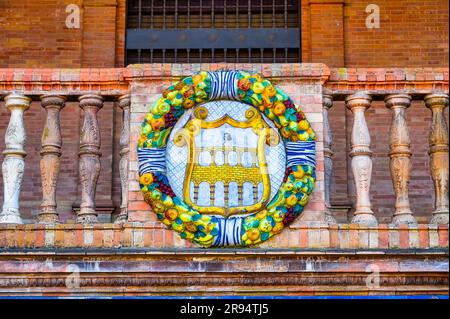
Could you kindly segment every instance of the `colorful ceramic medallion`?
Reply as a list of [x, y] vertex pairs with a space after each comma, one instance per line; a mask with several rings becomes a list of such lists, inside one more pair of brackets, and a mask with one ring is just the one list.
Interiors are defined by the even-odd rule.
[[259, 75], [240, 71], [201, 72], [184, 79], [165, 90], [161, 98], [152, 104], [142, 126], [138, 147], [140, 186], [146, 200], [161, 221], [170, 228], [180, 233], [181, 237], [207, 247], [214, 246], [246, 246], [260, 243], [279, 233], [302, 212], [314, 187], [315, 177], [315, 134], [303, 113], [286, 94]]

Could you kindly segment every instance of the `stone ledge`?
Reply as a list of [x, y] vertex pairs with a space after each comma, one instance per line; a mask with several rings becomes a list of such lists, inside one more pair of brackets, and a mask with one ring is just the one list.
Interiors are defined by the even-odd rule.
[[277, 78], [316, 81], [323, 83], [327, 80], [330, 74], [330, 70], [325, 64], [319, 63], [289, 63], [287, 64], [275, 63], [260, 64], [230, 63], [192, 64], [139, 64], [129, 65], [126, 69], [124, 76], [127, 79], [139, 79], [144, 80], [170, 78], [180, 78], [185, 77], [197, 72], [204, 71], [233, 70], [241, 70], [249, 72], [259, 73], [264, 77], [276, 81]]
[[448, 256], [449, 250], [444, 248], [412, 249], [338, 249], [330, 248], [320, 249], [305, 249], [297, 248], [275, 249], [234, 248], [186, 248], [182, 249], [172, 248], [162, 248], [158, 249], [152, 248], [135, 248], [131, 247], [109, 248], [94, 248], [90, 249], [82, 248], [61, 248], [57, 249], [49, 247], [47, 248], [0, 248], [0, 257], [5, 256], [42, 256], [40, 255], [77, 256], [83, 255], [90, 256], [102, 255], [115, 256], [142, 255], [165, 256], [169, 255], [184, 256], [256, 256], [265, 255], [269, 258], [272, 256], [325, 256], [345, 256], [358, 255], [373, 256], [390, 254], [388, 255], [410, 256], [419, 255]]
[[422, 95], [434, 92], [444, 92], [448, 94], [449, 90], [449, 72], [448, 68], [332, 68], [330, 71], [330, 76], [325, 86], [330, 90], [332, 95], [346, 95], [355, 93], [358, 91], [364, 91], [368, 94], [379, 95], [383, 95], [397, 93], [418, 94]]
[[[70, 223], [45, 224], [41, 223], [10, 224], [6, 223], [0, 223], [0, 230], [4, 229], [7, 230], [63, 230], [73, 230], [86, 229], [95, 230], [99, 229], [104, 230], [125, 229], [129, 228], [136, 229], [152, 229], [161, 227], [166, 228], [160, 221], [146, 221], [144, 222], [138, 221], [128, 222], [119, 224], [113, 223], [98, 223], [92, 224]], [[316, 221], [300, 221], [298, 224], [288, 226], [291, 229], [297, 229], [318, 230], [322, 229], [335, 230], [350, 230], [350, 229], [371, 231], [378, 230], [384, 230], [388, 231], [393, 230], [400, 230], [409, 231], [429, 229], [436, 230], [449, 230], [449, 224], [420, 224], [414, 225], [402, 224], [398, 225], [394, 224], [380, 224], [376, 226], [370, 226], [354, 223], [349, 223], [329, 224]]]
[[[433, 249], [433, 248], [448, 249], [448, 225], [421, 224], [417, 226], [381, 224], [375, 227], [369, 227], [356, 224], [346, 224], [332, 225], [313, 223], [300, 223], [298, 228], [288, 228], [281, 233], [257, 248], [251, 248], [239, 250], [239, 254], [245, 251], [271, 251], [275, 248], [290, 249], [310, 249], [361, 250], [365, 251], [384, 250]], [[168, 248], [184, 249], [198, 247], [184, 240], [174, 237], [179, 235], [168, 229], [161, 228], [158, 222], [148, 222], [144, 223], [134, 222], [121, 225], [111, 224], [96, 224], [92, 225], [72, 224], [62, 224], [50, 225], [34, 224], [16, 225], [0, 224], [0, 249], [49, 248], [53, 249], [74, 248], [92, 249], [107, 248], [153, 248], [157, 249]]]
[[[0, 253], [0, 295], [64, 295], [81, 296], [93, 294], [112, 295], [184, 295], [269, 295], [308, 295], [325, 294], [332, 295], [355, 294], [367, 295], [388, 294], [448, 294], [448, 252], [442, 255], [430, 254], [425, 255], [409, 254], [375, 255], [259, 255], [249, 256], [233, 255], [213, 256], [192, 254], [188, 255], [159, 255], [136, 253], [130, 251], [118, 253], [113, 248], [109, 254], [90, 253], [82, 254], [59, 254], [50, 255], [40, 252], [29, 254], [5, 255]], [[372, 287], [366, 284], [369, 277], [375, 270], [379, 276], [379, 287]], [[77, 279], [78, 287], [67, 285], [67, 279]]]
[[276, 83], [277, 79], [290, 79], [302, 81], [317, 82], [325, 85], [333, 95], [341, 95], [352, 94], [358, 91], [365, 91], [370, 94], [379, 95], [396, 93], [423, 94], [434, 92], [449, 92], [449, 69], [444, 67], [430, 68], [332, 68], [320, 63], [268, 64], [245, 64], [219, 63], [217, 64], [148, 64], [130, 65], [125, 68], [84, 68], [74, 69], [10, 68], [0, 68], [0, 95], [8, 95], [12, 90], [20, 91], [26, 95], [39, 95], [49, 93], [54, 93], [70, 95], [99, 94], [106, 96], [117, 96], [128, 93], [129, 87], [129, 82], [145, 80], [150, 81], [171, 80], [183, 77], [202, 70], [209, 71], [225, 69], [239, 69], [260, 73]]

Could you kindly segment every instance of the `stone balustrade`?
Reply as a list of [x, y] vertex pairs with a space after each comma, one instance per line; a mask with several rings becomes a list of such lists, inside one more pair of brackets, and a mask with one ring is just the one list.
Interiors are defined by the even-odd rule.
[[[5, 137], [6, 148], [3, 153], [5, 156], [2, 167], [4, 191], [4, 201], [2, 210], [0, 214], [0, 223], [11, 224], [22, 224], [19, 199], [24, 171], [26, 153], [24, 149], [26, 141], [26, 133], [23, 114], [30, 106], [33, 99], [17, 92], [13, 92], [5, 97], [5, 105], [11, 112], [10, 120]], [[83, 224], [92, 224], [97, 222], [97, 218], [95, 198], [96, 187], [100, 171], [100, 128], [97, 118], [97, 112], [102, 108], [104, 99], [101, 95], [89, 94], [78, 97], [79, 105], [83, 112], [83, 121], [80, 133], [79, 168], [79, 176], [81, 188], [81, 203], [76, 222]], [[60, 157], [63, 151], [61, 133], [60, 113], [64, 107], [67, 96], [55, 94], [47, 94], [40, 97], [42, 107], [46, 110], [46, 120], [42, 135], [42, 139], [40, 168], [42, 187], [42, 196], [41, 209], [37, 217], [37, 222], [44, 224], [56, 224], [60, 222], [57, 210], [56, 193], [60, 168]], [[126, 176], [129, 132], [129, 117], [130, 99], [129, 94], [117, 96], [117, 100], [124, 113], [124, 122], [120, 142], [122, 159], [120, 166], [120, 176]], [[121, 211], [116, 222], [127, 221], [127, 182], [122, 177], [122, 200]]]
[[411, 105], [411, 96], [404, 94], [394, 94], [386, 96], [385, 103], [388, 108], [392, 109], [392, 115], [390, 139], [390, 169], [396, 197], [395, 212], [392, 220], [394, 224], [416, 224], [416, 221], [411, 210], [410, 206], [408, 189], [409, 185], [409, 178], [411, 167], [411, 163], [410, 158], [412, 154], [410, 147], [410, 142], [409, 130], [406, 123], [405, 116], [406, 109]]
[[323, 99], [323, 115], [324, 137], [324, 152], [325, 174], [325, 189], [324, 194], [326, 210], [325, 221], [329, 224], [336, 224], [336, 219], [332, 214], [330, 210], [331, 203], [330, 199], [332, 179], [333, 168], [333, 164], [332, 157], [333, 156], [332, 145], [333, 141], [332, 136], [332, 132], [329, 120], [329, 110], [333, 105], [333, 101], [332, 96], [329, 91], [324, 90]]
[[[81, 72], [75, 81], [71, 75], [66, 82], [61, 76], [57, 90], [44, 79], [45, 72], [37, 81], [5, 81], [0, 70], [0, 92], [11, 115], [5, 138], [4, 158], [2, 167], [4, 191], [4, 202], [0, 217], [0, 223], [11, 224], [22, 224], [19, 196], [26, 162], [25, 156], [26, 132], [23, 117], [32, 100], [40, 102], [46, 113], [46, 120], [43, 128], [40, 167], [42, 186], [42, 200], [36, 222], [42, 224], [57, 224], [60, 220], [57, 211], [56, 191], [59, 184], [60, 158], [64, 151], [62, 143], [60, 118], [67, 100], [78, 101], [82, 116], [81, 130], [79, 138], [78, 170], [81, 193], [80, 209], [77, 213], [76, 224], [98, 224], [96, 205], [96, 189], [101, 169], [100, 156], [102, 122], [97, 121], [105, 100], [117, 102], [123, 114], [123, 121], [118, 149], [120, 158], [119, 171], [121, 186], [121, 197], [120, 212], [114, 222], [121, 225], [137, 220], [128, 218], [130, 210], [135, 210], [136, 203], [130, 200], [137, 192], [130, 180], [136, 177], [131, 168], [134, 164], [133, 126], [129, 125], [136, 119], [133, 113], [134, 104], [130, 101], [141, 98], [134, 93], [136, 88], [142, 86], [141, 79], [159, 79], [170, 76], [181, 77], [185, 72], [198, 70], [173, 69], [171, 73], [158, 72], [156, 66], [114, 69], [106, 75], [97, 77]], [[448, 196], [449, 171], [448, 164], [449, 145], [447, 124], [443, 113], [449, 102], [448, 93], [448, 79], [430, 81], [430, 86], [413, 88], [407, 78], [394, 74], [402, 84], [399, 89], [391, 87], [386, 74], [382, 87], [381, 80], [369, 87], [368, 80], [354, 79], [350, 76], [344, 80], [323, 65], [315, 66], [308, 71], [292, 69], [288, 75], [278, 74], [274, 65], [269, 72], [263, 64], [260, 71], [267, 77], [286, 78], [308, 84], [313, 78], [323, 89], [321, 99], [323, 106], [320, 132], [323, 132], [323, 148], [318, 148], [324, 164], [322, 196], [322, 215], [317, 215], [317, 222], [330, 225], [338, 223], [331, 210], [330, 195], [333, 176], [333, 133], [329, 121], [329, 112], [333, 107], [333, 101], [339, 100], [344, 101], [353, 118], [349, 156], [355, 185], [356, 195], [351, 223], [367, 227], [379, 227], [371, 202], [372, 155], [370, 133], [366, 120], [373, 99], [384, 100], [386, 108], [391, 110], [389, 149], [390, 169], [395, 196], [395, 205], [392, 209], [392, 225], [399, 227], [404, 224], [417, 228], [417, 222], [409, 200], [409, 184], [412, 162], [411, 139], [405, 117], [412, 100], [423, 100], [432, 115], [429, 139], [429, 157], [435, 196], [435, 209], [430, 220], [430, 224], [448, 224], [449, 207]], [[246, 68], [232, 64], [229, 68]], [[152, 88], [154, 94], [161, 93]]]
[[84, 120], [80, 135], [79, 168], [82, 198], [79, 212], [77, 218], [77, 223], [97, 223], [97, 218], [95, 198], [96, 188], [101, 168], [99, 156], [101, 156], [100, 147], [101, 141], [99, 127], [97, 119], [97, 113], [103, 106], [103, 98], [98, 95], [84, 95], [79, 97], [80, 107], [84, 113]]
[[30, 106], [31, 99], [18, 93], [12, 93], [5, 98], [5, 105], [11, 112], [9, 124], [5, 136], [5, 142], [6, 148], [3, 153], [5, 156], [3, 161], [2, 168], [4, 191], [4, 201], [0, 218], [0, 223], [22, 223], [19, 208], [19, 199], [24, 171], [25, 165], [24, 159], [27, 154], [24, 149], [26, 138], [26, 132], [24, 126], [24, 113]]
[[[409, 94], [400, 93], [385, 95], [385, 106], [392, 110], [392, 115], [389, 146], [390, 170], [396, 201], [392, 221], [393, 225], [408, 224], [414, 225], [417, 223], [409, 203], [409, 187], [411, 164], [410, 158], [412, 154], [410, 146], [411, 140], [405, 117], [406, 110], [410, 106], [412, 98]], [[353, 115], [350, 156], [356, 191], [356, 202], [352, 223], [373, 226], [377, 225], [377, 219], [371, 208], [370, 195], [370, 188], [372, 169], [370, 132], [366, 122], [365, 111], [371, 106], [372, 98], [363, 91], [345, 96], [346, 105], [351, 111]], [[442, 93], [432, 93], [422, 97], [426, 106], [432, 113], [432, 120], [430, 124], [429, 143], [430, 165], [430, 174], [434, 184], [435, 208], [430, 223], [435, 224], [448, 224], [449, 218], [449, 159], [449, 144], [447, 124], [444, 115], [444, 109], [449, 105], [449, 95]], [[332, 160], [331, 137], [325, 138], [324, 152], [326, 159], [325, 175], [332, 175]], [[323, 97], [323, 104], [326, 132], [325, 136], [332, 135], [326, 115], [332, 106], [332, 93], [325, 91]], [[326, 183], [325, 192], [330, 192], [330, 182]], [[330, 194], [325, 194], [325, 198], [329, 198]]]
[[[410, 159], [411, 155], [409, 131], [405, 119], [405, 113], [411, 102], [411, 96], [406, 94], [390, 94], [385, 97], [386, 107], [392, 110], [392, 118], [390, 134], [390, 168], [396, 199], [392, 224], [417, 224], [408, 198], [409, 175], [411, 168]], [[364, 113], [371, 106], [371, 97], [363, 92], [358, 92], [345, 97], [346, 104], [354, 116], [351, 139], [352, 168], [356, 187], [356, 202], [353, 223], [375, 226], [377, 221], [370, 204], [370, 186], [372, 167], [370, 144], [370, 136]], [[29, 106], [32, 99], [17, 93], [12, 93], [5, 97], [5, 106], [11, 110], [11, 116], [5, 139], [6, 143], [5, 158], [3, 164], [5, 199], [0, 219], [1, 223], [21, 223], [19, 211], [19, 197], [26, 153], [23, 148], [26, 141], [26, 135], [23, 120], [23, 113]], [[80, 135], [79, 169], [82, 198], [81, 208], [77, 217], [77, 223], [96, 223], [95, 200], [95, 191], [100, 169], [100, 127], [96, 117], [103, 105], [103, 96], [90, 94], [79, 97], [80, 107], [84, 112], [84, 120]], [[43, 197], [38, 222], [43, 223], [58, 223], [55, 197], [60, 164], [59, 159], [62, 147], [59, 115], [65, 104], [66, 97], [59, 95], [45, 95], [40, 98], [47, 115], [42, 137], [41, 164], [41, 172]], [[449, 206], [448, 201], [448, 157], [449, 147], [447, 126], [443, 113], [449, 102], [448, 94], [437, 93], [425, 95], [425, 103], [432, 113], [432, 119], [430, 135], [430, 163], [436, 201], [431, 223], [448, 223]], [[129, 126], [130, 114], [130, 95], [126, 94], [118, 97], [117, 101], [123, 112], [123, 123], [120, 140], [120, 170], [122, 193], [122, 201], [119, 215], [116, 222], [125, 222], [127, 214], [127, 200], [128, 186], [127, 179], [130, 130]], [[332, 170], [332, 135], [327, 112], [333, 105], [333, 98], [330, 91], [323, 94], [325, 177], [325, 186], [326, 222], [330, 224], [337, 223], [330, 211], [330, 193]]]
[[448, 128], [443, 113], [444, 109], [449, 106], [449, 98], [448, 94], [430, 94], [425, 97], [425, 103], [432, 113], [432, 120], [431, 129], [429, 137], [429, 143], [430, 147], [429, 151], [431, 163], [431, 175], [434, 183], [435, 195], [435, 210], [433, 213], [432, 223], [449, 223], [449, 145]]
[[371, 208], [370, 195], [370, 189], [372, 173], [372, 159], [371, 161], [372, 152], [370, 148], [371, 140], [365, 117], [365, 112], [371, 105], [371, 97], [363, 92], [358, 92], [346, 97], [346, 105], [351, 111], [354, 117], [351, 138], [351, 150], [349, 155], [353, 158], [351, 164], [356, 187], [356, 200], [354, 216], [352, 222], [360, 224], [376, 225], [377, 221]]
[[42, 184], [42, 189], [43, 197], [41, 205], [41, 211], [38, 216], [38, 221], [42, 223], [54, 223], [58, 222], [58, 215], [56, 209], [57, 205], [56, 200], [56, 190], [60, 168], [60, 160], [62, 144], [60, 118], [60, 111], [64, 108], [66, 97], [57, 95], [45, 95], [41, 97], [42, 102], [42, 106], [46, 111], [46, 123], [43, 131], [42, 138], [41, 160], [40, 164]]
[[130, 106], [131, 102], [130, 95], [124, 95], [119, 98], [119, 105], [123, 112], [123, 126], [121, 131], [120, 140], [120, 161], [119, 166], [121, 185], [121, 201], [120, 212], [116, 220], [116, 223], [122, 223], [127, 221], [128, 201], [128, 183], [127, 179], [128, 175], [129, 153], [130, 123]]

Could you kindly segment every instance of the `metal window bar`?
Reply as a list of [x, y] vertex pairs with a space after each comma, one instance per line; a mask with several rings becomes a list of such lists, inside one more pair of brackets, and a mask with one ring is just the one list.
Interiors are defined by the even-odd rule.
[[167, 28], [166, 27], [166, 0], [163, 0], [163, 29]]
[[150, 28], [153, 29], [154, 27], [154, 0], [151, 0], [151, 6], [150, 21]]
[[247, 61], [251, 63], [260, 63], [301, 62], [300, 15], [300, 0], [164, 0], [160, 1], [148, 0], [128, 0], [127, 4], [126, 21], [127, 28], [126, 41], [126, 63], [171, 63], [176, 62], [201, 63], [230, 61], [239, 62]]
[[178, 0], [175, 0], [175, 22], [174, 20], [175, 24], [175, 29], [178, 29]]
[[187, 0], [187, 27], [189, 30], [190, 26], [190, 0]]

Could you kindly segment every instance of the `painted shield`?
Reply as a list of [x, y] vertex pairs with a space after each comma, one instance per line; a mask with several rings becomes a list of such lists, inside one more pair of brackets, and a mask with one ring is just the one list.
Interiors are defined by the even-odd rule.
[[161, 222], [180, 233], [181, 237], [206, 246], [242, 246], [253, 245], [266, 240], [278, 233], [288, 224], [301, 214], [313, 189], [315, 178], [315, 134], [305, 116], [286, 94], [258, 75], [240, 71], [201, 72], [184, 79], [165, 90], [161, 98], [152, 104], [143, 124], [137, 150], [139, 162], [140, 186], [146, 199]]

